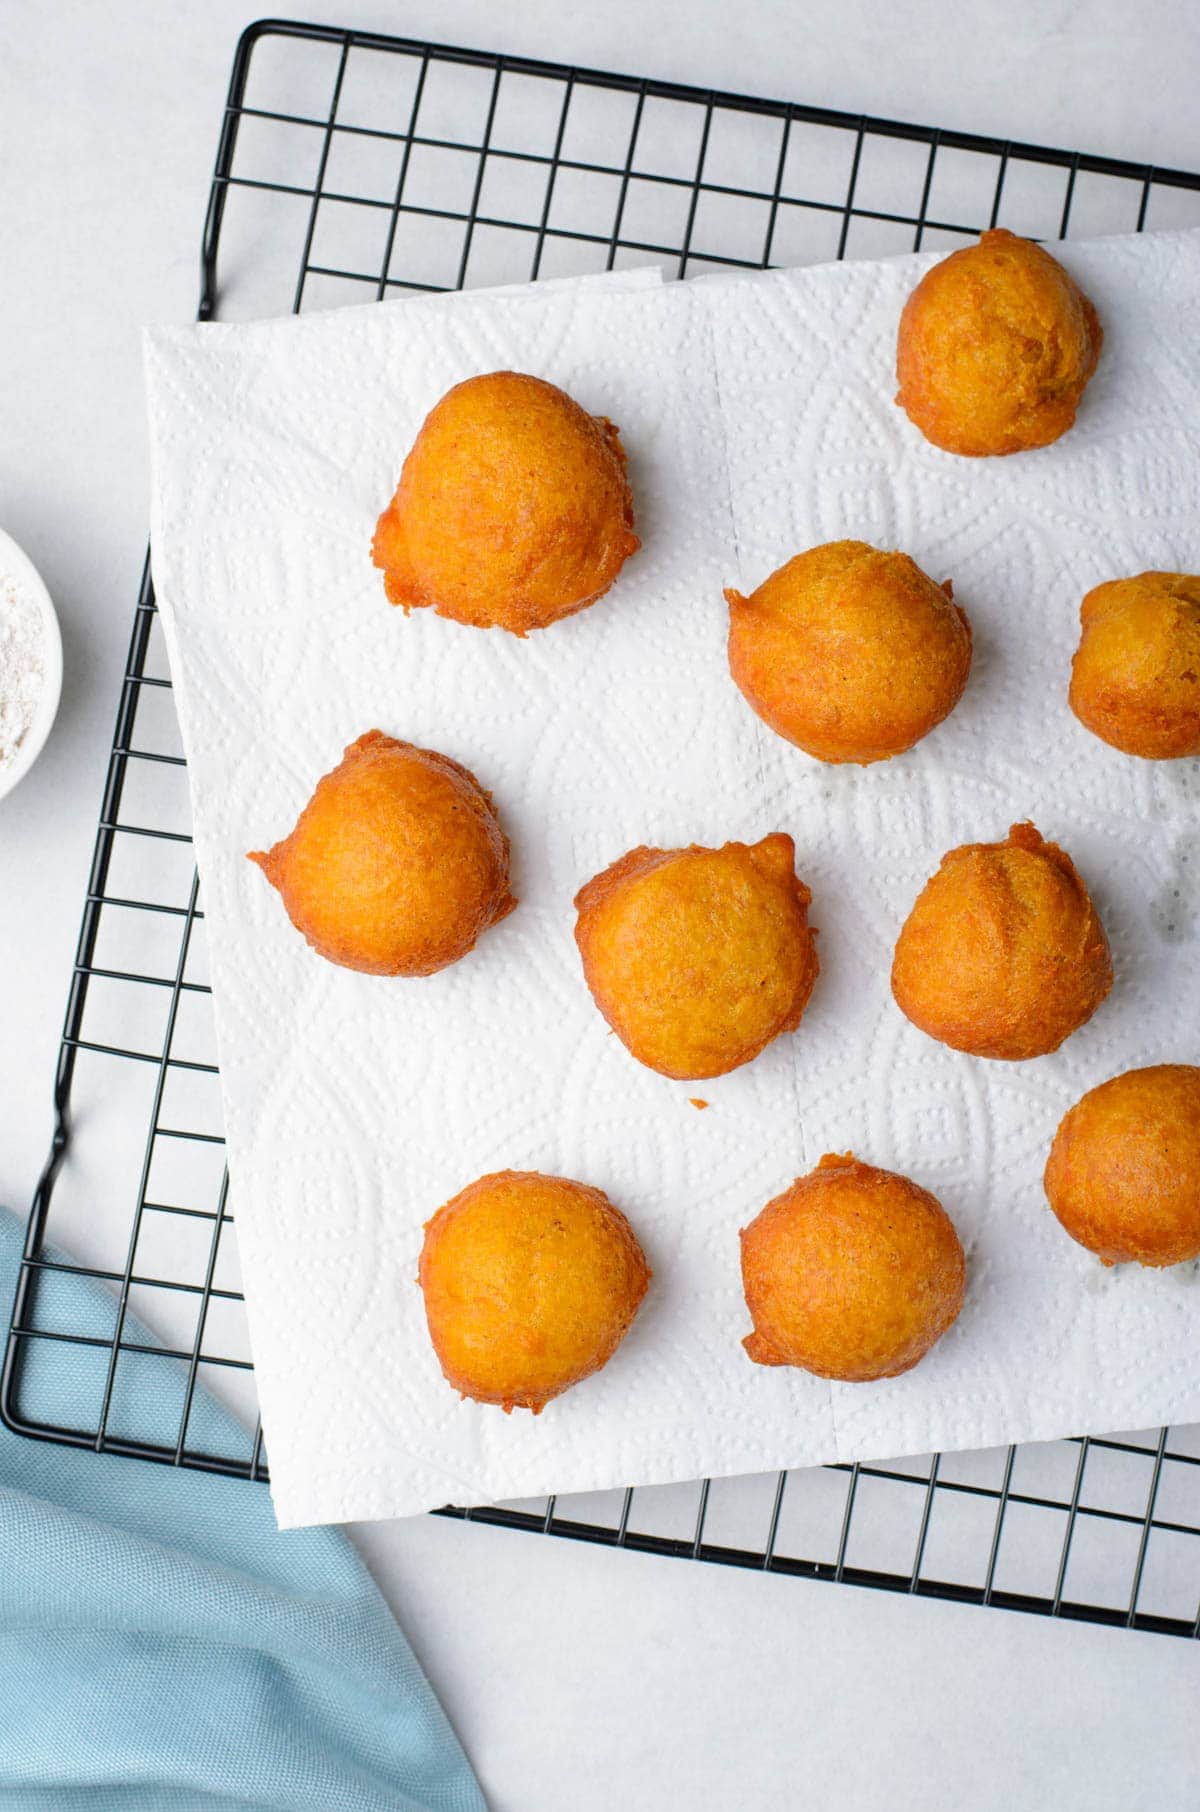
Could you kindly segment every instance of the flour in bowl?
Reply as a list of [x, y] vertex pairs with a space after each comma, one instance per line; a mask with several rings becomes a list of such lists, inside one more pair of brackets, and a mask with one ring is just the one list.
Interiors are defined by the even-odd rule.
[[46, 626], [40, 606], [16, 578], [0, 573], [0, 774], [15, 759], [34, 717], [46, 678]]

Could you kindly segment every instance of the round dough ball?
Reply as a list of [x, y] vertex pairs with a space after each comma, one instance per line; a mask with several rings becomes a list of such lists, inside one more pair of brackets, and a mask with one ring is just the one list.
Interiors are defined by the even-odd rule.
[[630, 1327], [652, 1275], [626, 1218], [597, 1187], [534, 1172], [503, 1171], [479, 1178], [442, 1207], [426, 1225], [419, 1270], [430, 1337], [446, 1380], [465, 1397], [511, 1410], [518, 1406], [539, 1414], [545, 1404], [607, 1363]]
[[793, 839], [776, 832], [751, 845], [731, 841], [720, 848], [634, 849], [587, 883], [576, 897], [576, 936], [587, 984], [601, 1013], [629, 1051], [639, 1062], [673, 1079], [714, 1078], [752, 1060], [773, 1038], [798, 1026], [819, 970], [813, 935], [806, 918], [811, 892], [795, 875]]
[[983, 232], [979, 244], [954, 252], [927, 272], [909, 297], [900, 320], [897, 353], [898, 403], [927, 440], [948, 452], [970, 456], [1002, 455], [1051, 444], [1072, 426], [1084, 390], [1095, 369], [1104, 338], [1094, 307], [1059, 263], [1040, 246], [1000, 228]]
[[568, 394], [539, 378], [508, 371], [470, 379], [452, 388], [431, 411], [404, 463], [396, 493], [377, 523], [371, 558], [384, 572], [387, 598], [407, 611], [424, 606], [463, 624], [502, 628], [520, 636], [584, 609], [610, 588], [627, 557], [638, 549], [624, 450], [613, 422], [588, 415]]
[[772, 1200], [740, 1235], [743, 1287], [754, 1330], [742, 1343], [756, 1364], [796, 1366], [822, 1377], [848, 1381], [867, 1381], [896, 1376], [914, 1367], [958, 1317], [965, 1291], [965, 1257], [954, 1225], [936, 1198], [906, 1177], [862, 1163], [850, 1154], [824, 1156], [816, 1168]]
[[319, 954], [335, 964], [362, 972], [392, 976], [425, 976], [465, 956], [482, 932], [505, 917], [517, 904], [509, 889], [508, 845], [488, 795], [468, 770], [445, 756], [371, 730], [349, 746], [338, 766], [321, 778], [291, 833], [268, 851], [249, 854], [279, 892], [290, 920]]
[[1125, 753], [1155, 760], [1200, 755], [1200, 575], [1152, 571], [1098, 585], [1084, 597], [1081, 608], [1081, 641], [1072, 663], [1069, 702], [1077, 718], [1099, 738]]
[[1005, 843], [965, 845], [950, 851], [918, 897], [896, 943], [891, 979], [893, 994], [903, 1013], [922, 1030], [953, 1049], [988, 1058], [1022, 1060], [1052, 1052], [1092, 1015], [1112, 987], [1113, 971], [1107, 940], [1087, 890], [1068, 855], [1055, 844], [1044, 841], [1031, 823], [1014, 824]]
[[1065, 1115], [1055, 1135], [1043, 1177], [1050, 1207], [1070, 1237], [1097, 1254], [1106, 1266], [1134, 1260], [1144, 1266], [1168, 1266], [1200, 1257], [1200, 1067], [1168, 1063], [1124, 1072], [1086, 1093]]
[[733, 679], [757, 715], [778, 734], [824, 762], [868, 764], [906, 751], [950, 713], [964, 690], [971, 662], [971, 632], [965, 613], [953, 603], [950, 581], [939, 587], [903, 552], [882, 552], [860, 541], [844, 540], [817, 547], [790, 559], [748, 597], [726, 590], [730, 611], [728, 658]]

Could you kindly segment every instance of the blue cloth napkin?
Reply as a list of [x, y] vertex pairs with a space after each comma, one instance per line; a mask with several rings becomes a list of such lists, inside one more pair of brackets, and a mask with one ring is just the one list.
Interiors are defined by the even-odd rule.
[[[483, 1798], [460, 1746], [399, 1629], [353, 1546], [335, 1530], [277, 1531], [265, 1486], [33, 1441], [0, 1427], [0, 1807], [18, 1812], [204, 1812], [208, 1808], [313, 1808], [320, 1812], [485, 1812]], [[93, 1426], [109, 1358], [105, 1349], [31, 1340], [21, 1402], [30, 1411]], [[135, 1399], [176, 1429], [187, 1370], [159, 1357], [124, 1355], [112, 1409], [117, 1422]], [[115, 1299], [87, 1278], [48, 1273], [40, 1296], [45, 1325], [111, 1331]], [[214, 1400], [198, 1392], [188, 1439], [218, 1441], [225, 1452], [239, 1431]], [[0, 1293], [11, 1298], [23, 1230], [11, 1215], [0, 1210]], [[129, 1339], [151, 1340], [128, 1320]]]

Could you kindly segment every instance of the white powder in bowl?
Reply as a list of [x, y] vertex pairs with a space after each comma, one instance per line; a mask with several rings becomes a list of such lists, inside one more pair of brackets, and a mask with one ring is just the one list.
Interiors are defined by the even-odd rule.
[[14, 760], [29, 729], [45, 684], [46, 632], [44, 617], [36, 599], [14, 577], [0, 573], [0, 772]]

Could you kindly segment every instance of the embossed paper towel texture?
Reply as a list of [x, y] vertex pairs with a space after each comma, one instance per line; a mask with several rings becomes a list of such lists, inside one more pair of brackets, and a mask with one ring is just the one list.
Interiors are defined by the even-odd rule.
[[[412, 1511], [435, 1502], [744, 1465], [741, 1441], [755, 1394], [722, 1347], [736, 1325], [735, 1229], [746, 1193], [762, 1198], [779, 1171], [771, 1140], [795, 1123], [791, 1054], [782, 1048], [729, 1082], [707, 1132], [686, 1094], [633, 1065], [596, 1015], [579, 975], [570, 900], [583, 879], [636, 842], [713, 839], [770, 828], [756, 800], [754, 746], [722, 674], [721, 592], [733, 543], [713, 365], [704, 316], [684, 289], [662, 310], [647, 296], [592, 293], [372, 311], [279, 327], [156, 336], [149, 354], [155, 436], [154, 558], [190, 761], [220, 1037], [231, 1177], [276, 1503], [284, 1523]], [[603, 605], [526, 642], [388, 608], [369, 556], [370, 531], [426, 410], [458, 378], [503, 365], [539, 371], [621, 424], [645, 546]], [[283, 833], [347, 741], [374, 724], [464, 760], [492, 792], [513, 844], [518, 910], [458, 966], [420, 983], [374, 980], [326, 965], [308, 950], [243, 852]], [[538, 1420], [462, 1405], [437, 1373], [414, 1280], [422, 1223], [440, 1202], [479, 1173], [511, 1164], [588, 1177], [630, 1210], [658, 1276], [647, 1311], [608, 1371]], [[814, 1445], [828, 1437], [824, 1398], [813, 1399]], [[717, 1388], [729, 1368], [741, 1389]]]
[[[896, 323], [908, 292], [936, 255], [774, 274], [746, 286], [710, 280], [743, 590], [802, 548], [844, 536], [904, 549], [938, 581], [949, 576], [974, 628], [974, 667], [962, 702], [946, 723], [904, 758], [865, 769], [826, 767], [756, 725], [762, 799], [795, 836], [821, 934], [822, 980], [795, 1046], [806, 1163], [846, 1145], [933, 1188], [953, 1214], [969, 1251], [968, 1301], [956, 1329], [918, 1370], [883, 1386], [816, 1385], [779, 1371], [759, 1383], [783, 1430], [790, 1407], [810, 1389], [827, 1389], [841, 1459], [1193, 1419], [1200, 1413], [1200, 1374], [1194, 1361], [1200, 1294], [1197, 1269], [1107, 1271], [1063, 1234], [1045, 1206], [1039, 1178], [1059, 1117], [1081, 1092], [1121, 1069], [1154, 1061], [1199, 1061], [1200, 762], [1140, 763], [1102, 745], [1068, 712], [1066, 690], [1082, 594], [1100, 581], [1154, 567], [1195, 571], [1200, 563], [1200, 233], [1120, 238], [1054, 248], [1099, 309], [1106, 347], [1073, 430], [1055, 446], [1012, 458], [965, 460], [929, 446], [893, 402]], [[1002, 839], [1011, 822], [1028, 817], [1074, 856], [1092, 891], [1112, 945], [1116, 982], [1107, 1003], [1054, 1055], [1019, 1065], [967, 1058], [929, 1040], [902, 1017], [889, 996], [890, 950], [907, 909], [945, 850], [965, 841]]]
[[[1127, 1063], [1181, 1054], [1181, 1003], [1195, 1001], [1186, 868], [1188, 768], [1135, 769], [1078, 730], [1062, 699], [1079, 594], [1106, 573], [1193, 561], [1196, 396], [1180, 396], [1173, 349], [1196, 284], [1195, 250], [1180, 241], [1070, 251], [1110, 330], [1109, 352], [1073, 438], [1026, 461], [957, 463], [925, 446], [891, 406], [890, 348], [899, 304], [925, 259], [667, 289], [652, 297], [596, 293], [376, 310], [261, 328], [155, 336], [149, 354], [155, 449], [154, 559], [188, 746], [212, 953], [236, 1214], [277, 1509], [282, 1524], [406, 1513], [432, 1504], [670, 1479], [1140, 1423], [1194, 1414], [1192, 1275], [1112, 1276], [1068, 1242], [1040, 1203], [1041, 1156], [1060, 1111], [1080, 1089]], [[452, 381], [505, 363], [543, 373], [622, 425], [645, 547], [600, 606], [525, 643], [387, 609], [366, 552], [372, 523], [425, 411]], [[577, 971], [570, 899], [581, 880], [632, 844], [756, 836], [791, 829], [821, 931], [823, 973], [802, 1030], [738, 1074], [702, 1085], [711, 1109], [633, 1063], [594, 1012]], [[308, 952], [243, 852], [282, 833], [346, 741], [373, 724], [465, 759], [492, 791], [513, 841], [520, 909], [457, 967], [423, 982], [386, 982], [333, 969]], [[952, 572], [977, 630], [977, 668], [957, 716], [904, 760], [865, 771], [824, 769], [761, 731], [726, 675], [722, 583], [752, 584], [796, 548], [844, 533], [906, 547], [939, 577]], [[631, 1213], [657, 1275], [637, 1324], [609, 1368], [532, 1419], [458, 1402], [436, 1372], [413, 1279], [424, 1218], [481, 1171], [510, 1164], [563, 1171], [601, 1184]], [[850, 1387], [751, 1366], [742, 1353], [736, 1230], [768, 1196], [830, 1148], [906, 1168], [945, 1197], [972, 1254], [970, 1295], [960, 1323], [916, 1373], [880, 1386]], [[886, 972], [897, 924], [944, 848], [1030, 813], [1078, 855], [1107, 918], [1120, 974], [1112, 1000], [1061, 1054], [1029, 1066], [990, 1066], [940, 1050], [908, 1027], [888, 1001]]]

